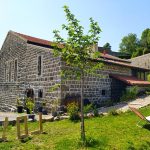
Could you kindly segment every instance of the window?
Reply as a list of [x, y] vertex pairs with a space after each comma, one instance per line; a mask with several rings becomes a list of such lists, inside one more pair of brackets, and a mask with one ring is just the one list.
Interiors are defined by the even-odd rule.
[[38, 97], [41, 98], [43, 97], [43, 91], [44, 90], [40, 89], [38, 91]]
[[18, 67], [18, 62], [16, 58], [14, 65], [14, 81], [17, 81], [17, 77]]
[[106, 94], [106, 90], [103, 89], [102, 92], [102, 96], [105, 96]]
[[42, 71], [42, 57], [40, 56], [38, 56], [38, 75], [41, 75]]
[[7, 64], [5, 64], [4, 72], [5, 76], [5, 81], [7, 81]]
[[9, 82], [11, 82], [11, 65], [12, 65], [10, 61], [9, 68]]

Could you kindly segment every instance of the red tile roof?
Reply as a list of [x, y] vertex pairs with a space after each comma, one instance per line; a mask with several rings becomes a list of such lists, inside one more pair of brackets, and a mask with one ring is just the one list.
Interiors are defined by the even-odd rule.
[[116, 75], [111, 74], [110, 77], [112, 77], [121, 81], [128, 84], [129, 85], [150, 85], [150, 82], [142, 80], [132, 76], [128, 76]]
[[146, 71], [150, 71], [150, 69], [138, 67], [130, 64], [130, 63], [123, 62], [115, 60], [107, 59], [98, 59], [106, 63], [113, 64], [114, 64], [127, 67], [132, 68], [138, 69]]
[[123, 59], [113, 56], [109, 54], [107, 54], [101, 53], [101, 57], [108, 59], [115, 60], [127, 63], [131, 63], [129, 62], [131, 61]]
[[[53, 45], [54, 43], [54, 42], [42, 39], [34, 37], [19, 33], [15, 32], [14, 33], [27, 40], [27, 42], [31, 42], [32, 43], [41, 45], [49, 47]], [[64, 44], [59, 44], [60, 47], [64, 46], [62, 45]]]
[[[121, 59], [117, 57], [107, 54], [105, 54], [101, 53], [101, 57], [103, 62], [112, 63], [118, 65], [124, 66], [132, 68], [142, 69], [143, 70], [150, 71], [149, 69], [137, 67], [136, 66], [132, 66], [129, 62], [123, 59]], [[55, 43], [54, 42], [38, 38], [34, 37], [19, 33], [15, 32], [12, 32], [27, 40], [27, 42], [35, 44], [42, 46], [50, 47], [51, 46]], [[61, 49], [63, 46], [63, 44], [58, 44], [58, 45]]]

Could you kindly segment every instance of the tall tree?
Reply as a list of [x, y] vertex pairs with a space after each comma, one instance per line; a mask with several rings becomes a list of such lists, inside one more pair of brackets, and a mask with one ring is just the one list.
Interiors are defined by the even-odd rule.
[[140, 41], [140, 43], [143, 48], [143, 53], [145, 54], [150, 52], [150, 29], [148, 28], [146, 29], [142, 32], [142, 33]]
[[139, 41], [136, 34], [131, 33], [129, 34], [128, 35], [123, 37], [121, 42], [119, 46], [120, 49], [119, 50], [120, 52], [130, 54], [130, 56], [134, 55], [132, 54], [135, 53], [137, 48], [139, 45]]
[[[56, 56], [60, 55], [63, 61], [66, 62], [66, 65], [69, 66], [69, 69], [63, 68], [63, 73], [66, 74], [72, 74], [82, 81], [80, 82], [81, 86], [81, 138], [84, 143], [85, 141], [85, 135], [84, 118], [83, 109], [84, 103], [83, 98], [84, 100], [84, 94], [83, 96], [84, 90], [84, 78], [85, 74], [89, 73], [93, 73], [99, 68], [103, 65], [102, 64], [98, 62], [95, 64], [90, 60], [97, 58], [99, 54], [99, 53], [94, 51], [93, 46], [97, 44], [99, 40], [99, 34], [101, 30], [97, 22], [95, 22], [92, 18], [88, 19], [90, 20], [90, 28], [88, 32], [88, 34], [84, 34], [83, 30], [85, 29], [80, 25], [79, 24], [79, 20], [76, 19], [74, 15], [70, 11], [68, 7], [69, 6], [64, 6], [64, 11], [66, 15], [66, 19], [68, 23], [62, 25], [62, 30], [66, 30], [68, 37], [65, 39], [60, 36], [60, 32], [57, 30], [53, 30], [54, 36], [54, 47], [54, 53]], [[60, 48], [59, 44], [63, 44], [64, 45]]]
[[111, 47], [110, 42], [109, 44], [108, 42], [104, 44], [103, 47], [109, 50], [111, 50]]

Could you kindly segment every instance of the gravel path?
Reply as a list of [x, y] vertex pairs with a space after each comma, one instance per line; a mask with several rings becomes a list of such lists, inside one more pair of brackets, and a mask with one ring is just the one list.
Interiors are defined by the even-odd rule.
[[129, 109], [128, 105], [132, 106], [131, 105], [136, 108], [139, 108], [144, 107], [148, 105], [150, 105], [150, 96], [144, 96], [142, 97], [135, 99], [137, 100], [130, 101], [127, 103], [123, 102], [115, 105], [116, 106], [106, 107], [102, 107], [99, 109], [99, 113], [107, 113], [111, 110], [115, 110], [125, 112], [129, 110]]

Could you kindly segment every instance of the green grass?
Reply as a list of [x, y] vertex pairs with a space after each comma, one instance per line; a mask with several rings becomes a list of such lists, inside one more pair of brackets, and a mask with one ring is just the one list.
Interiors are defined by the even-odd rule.
[[[23, 142], [16, 140], [16, 126], [9, 126], [7, 133], [8, 133], [8, 142], [4, 142], [0, 143], [0, 150], [11, 150], [9, 149], [16, 150], [75, 150], [79, 149], [90, 150], [143, 150], [150, 150], [150, 126], [147, 126], [147, 128], [140, 128], [135, 125], [139, 120], [139, 118], [131, 112], [127, 112], [116, 116], [111, 115], [109, 116], [99, 117], [85, 120], [86, 133], [87, 139], [89, 143], [87, 147], [81, 146], [80, 141], [80, 123], [73, 123], [68, 120], [66, 120], [55, 122], [47, 122], [43, 124], [44, 130], [47, 134], [35, 135], [28, 139]], [[29, 123], [29, 130], [32, 131], [38, 128], [38, 122], [34, 123]], [[147, 107], [140, 110], [145, 116], [150, 114], [150, 106]], [[141, 125], [145, 125], [145, 122], [142, 122]], [[0, 134], [2, 130], [0, 127]]]

